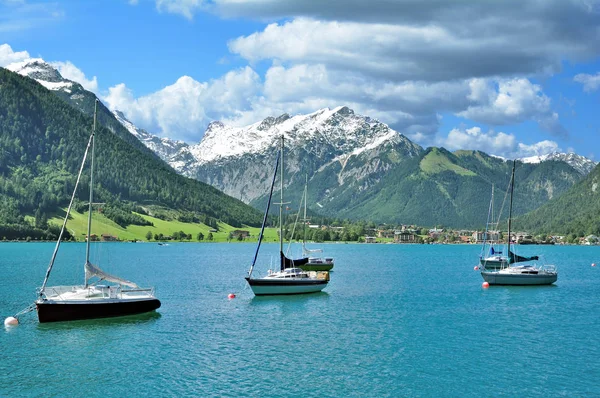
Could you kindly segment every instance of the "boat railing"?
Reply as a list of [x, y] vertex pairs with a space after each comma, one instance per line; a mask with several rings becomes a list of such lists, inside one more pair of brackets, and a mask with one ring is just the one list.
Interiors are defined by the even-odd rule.
[[545, 271], [552, 272], [557, 272], [557, 268], [556, 265], [552, 264], [545, 264], [539, 268]]
[[155, 289], [154, 287], [151, 288], [139, 288], [125, 289], [121, 289], [122, 294], [123, 293], [127, 293], [128, 296], [152, 297], [154, 297]]
[[66, 293], [76, 292], [78, 289], [82, 289], [85, 287], [83, 286], [76, 286], [70, 285], [72, 286], [56, 286], [46, 287], [43, 293], [45, 297], [58, 297], [62, 299], [62, 295]]

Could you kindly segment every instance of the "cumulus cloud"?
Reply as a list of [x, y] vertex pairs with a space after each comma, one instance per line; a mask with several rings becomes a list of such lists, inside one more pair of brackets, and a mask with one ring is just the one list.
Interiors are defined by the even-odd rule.
[[598, 2], [550, 0], [544, 1], [493, 0], [484, 2], [460, 2], [405, 0], [391, 1], [387, 0], [330, 2], [278, 0], [155, 0], [157, 10], [183, 15], [190, 20], [195, 13], [209, 11], [225, 17], [253, 18], [270, 23], [257, 32], [232, 39], [228, 43], [229, 51], [251, 64], [271, 63], [251, 100], [241, 108], [220, 112], [223, 118], [232, 124], [252, 123], [270, 114], [312, 112], [318, 108], [346, 105], [363, 114], [376, 117], [415, 140], [433, 141], [438, 131], [440, 114], [452, 113], [480, 123], [496, 126], [535, 121], [541, 129], [561, 138], [569, 137], [542, 86], [531, 83], [530, 78], [559, 71], [564, 60], [578, 61], [595, 57], [600, 51], [597, 38], [600, 15]]
[[514, 152], [517, 145], [516, 139], [514, 135], [501, 132], [496, 132], [492, 130], [485, 132], [479, 127], [471, 127], [473, 128], [463, 129], [455, 128], [450, 131], [448, 135], [440, 144], [450, 150], [466, 149], [479, 150], [500, 156], [505, 156], [506, 154]]
[[199, 82], [187, 76], [180, 77], [175, 83], [149, 95], [135, 98], [131, 90], [127, 88], [125, 84], [120, 84], [110, 88], [107, 95], [103, 98], [110, 108], [120, 110], [133, 122], [151, 131], [171, 138], [189, 141], [196, 141], [200, 139], [208, 123], [213, 120], [221, 120], [236, 115], [240, 109], [248, 109], [259, 91], [260, 83], [260, 78], [251, 68], [246, 67], [235, 71], [232, 71], [220, 78], [209, 82]]
[[30, 58], [29, 52], [25, 51], [16, 52], [12, 50], [11, 46], [7, 44], [0, 44], [0, 67], [4, 67], [12, 63], [17, 62], [23, 61], [26, 59]]
[[540, 142], [528, 145], [521, 143], [518, 144], [518, 158], [534, 156], [539, 156], [561, 151], [561, 149], [556, 142], [547, 140], [545, 140]]
[[52, 67], [58, 70], [61, 75], [66, 79], [74, 81], [82, 85], [86, 90], [91, 91], [97, 94], [98, 92], [98, 86], [97, 77], [95, 76], [91, 79], [87, 79], [84, 73], [70, 61], [64, 62], [51, 62]]
[[567, 135], [566, 131], [559, 122], [557, 113], [552, 111], [550, 98], [544, 94], [541, 87], [524, 78], [504, 79], [497, 82], [478, 79], [471, 81], [471, 93], [467, 97], [476, 103], [468, 106], [466, 110], [457, 113], [457, 115], [479, 122], [495, 125], [518, 124], [530, 119], [536, 121], [543, 129], [563, 138]]
[[574, 81], [583, 84], [584, 91], [588, 92], [597, 91], [600, 87], [600, 71], [596, 75], [584, 74], [578, 74], [574, 77]]
[[475, 150], [480, 150], [487, 153], [506, 158], [519, 158], [544, 155], [560, 151], [561, 149], [556, 142], [547, 140], [542, 141], [529, 145], [519, 142], [513, 134], [507, 134], [503, 132], [495, 132], [494, 130], [484, 131], [479, 127], [473, 127], [464, 129], [458, 128], [452, 129], [447, 136], [438, 141], [438, 145], [443, 146], [450, 150], [466, 149]]
[[600, 23], [600, 13], [582, 2], [557, 0], [537, 1], [435, 2], [435, 3], [410, 0], [391, 2], [387, 0], [331, 2], [308, 2], [264, 0], [253, 0], [241, 2], [237, 0], [217, 1], [216, 6], [224, 15], [293, 18], [286, 23], [271, 23], [262, 31], [232, 40], [229, 45], [232, 52], [250, 61], [275, 58], [287, 62], [322, 63], [328, 66], [363, 71], [371, 76], [399, 80], [445, 80], [461, 78], [511, 76], [519, 74], [549, 73], [560, 70], [563, 59], [579, 60], [585, 58], [590, 59], [598, 55], [597, 27]]

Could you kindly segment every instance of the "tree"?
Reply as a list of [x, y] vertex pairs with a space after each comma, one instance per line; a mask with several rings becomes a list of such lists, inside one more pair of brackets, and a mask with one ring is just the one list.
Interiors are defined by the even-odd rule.
[[207, 237], [208, 240], [211, 241], [213, 240], [213, 236], [212, 232], [209, 232], [208, 236]]
[[197, 236], [197, 240], [199, 241], [203, 241], [204, 239], [204, 234], [201, 232], [199, 232]]
[[151, 231], [148, 231], [146, 234], [146, 240], [150, 241], [151, 240], [152, 240], [153, 235]]

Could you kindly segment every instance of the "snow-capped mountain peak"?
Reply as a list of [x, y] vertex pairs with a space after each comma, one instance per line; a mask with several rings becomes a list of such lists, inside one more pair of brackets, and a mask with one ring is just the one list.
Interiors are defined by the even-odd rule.
[[23, 61], [10, 64], [6, 67], [6, 69], [31, 78], [37, 81], [49, 90], [61, 90], [70, 93], [75, 82], [63, 78], [59, 71], [40, 58], [31, 58]]
[[574, 168], [583, 175], [587, 175], [598, 163], [587, 158], [573, 153], [564, 153], [554, 152], [549, 154], [537, 156], [527, 157], [519, 159], [524, 163], [531, 163], [535, 164], [547, 161], [553, 161], [551, 160], [561, 161], [565, 162]]
[[120, 110], [114, 110], [113, 114], [118, 121], [133, 135], [141, 141], [145, 145], [179, 172], [181, 172], [181, 162], [182, 151], [185, 152], [189, 145], [182, 141], [177, 141], [166, 138], [160, 138], [149, 133], [145, 130], [137, 127], [130, 121], [125, 116]]
[[372, 149], [388, 140], [401, 136], [386, 125], [370, 118], [357, 115], [345, 105], [331, 109], [325, 108], [309, 114], [291, 116], [287, 114], [283, 114], [277, 117], [269, 117], [261, 121], [245, 127], [237, 127], [227, 126], [220, 122], [213, 122], [209, 125], [203, 138], [199, 144], [190, 147], [190, 151], [200, 164], [222, 159], [254, 153], [262, 153], [278, 144], [278, 138], [283, 135], [289, 147], [301, 146], [305, 143], [314, 141], [334, 145], [338, 155], [347, 154], [358, 154], [365, 150]]

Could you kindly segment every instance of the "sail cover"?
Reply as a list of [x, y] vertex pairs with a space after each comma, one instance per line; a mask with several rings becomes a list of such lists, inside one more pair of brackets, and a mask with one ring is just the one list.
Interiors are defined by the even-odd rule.
[[280, 252], [281, 260], [281, 269], [282, 271], [288, 268], [294, 268], [294, 267], [306, 264], [309, 260], [308, 258], [294, 259], [290, 259], [285, 256], [283, 252]]
[[538, 256], [526, 257], [517, 255], [511, 251], [509, 253], [510, 259], [510, 263], [514, 263], [530, 261], [538, 260], [539, 258]]
[[103, 280], [131, 287], [132, 288], [139, 288], [136, 284], [130, 281], [109, 274], [105, 272], [98, 267], [94, 265], [90, 262], [86, 262], [85, 267], [86, 281], [95, 276]]

